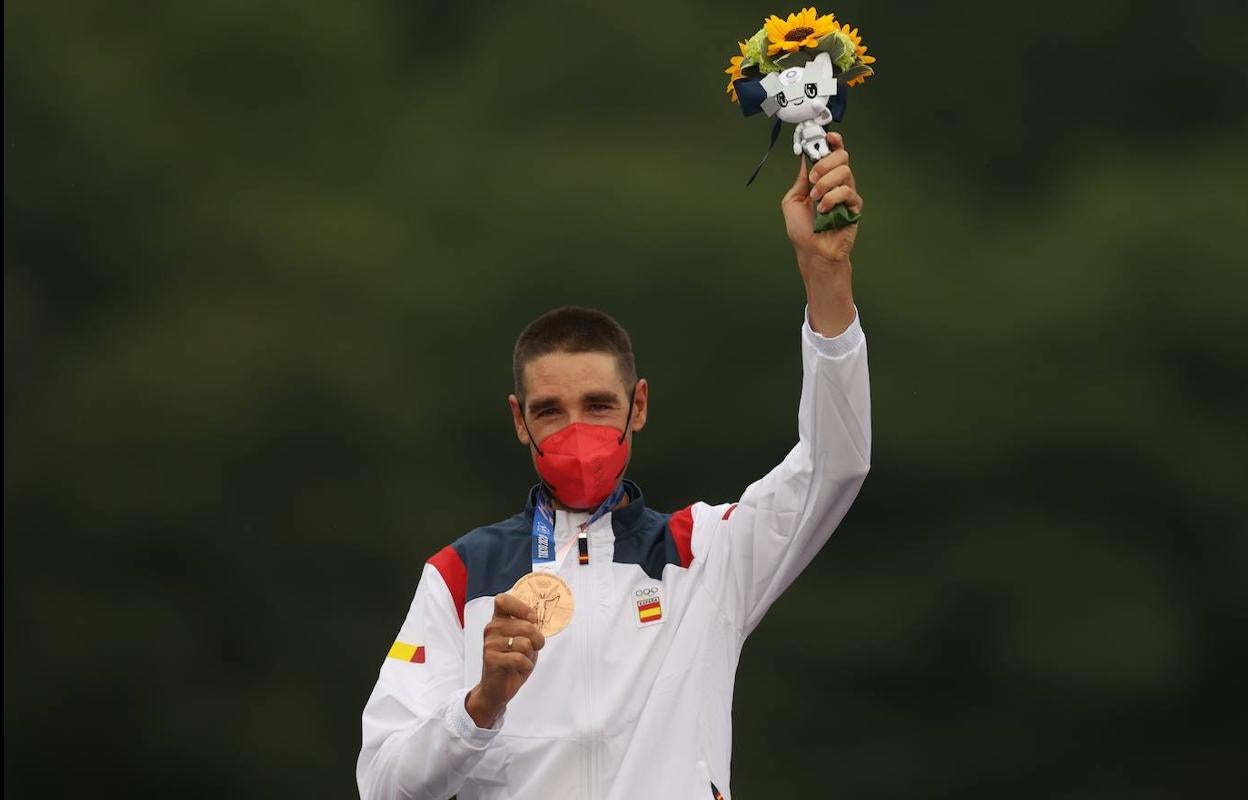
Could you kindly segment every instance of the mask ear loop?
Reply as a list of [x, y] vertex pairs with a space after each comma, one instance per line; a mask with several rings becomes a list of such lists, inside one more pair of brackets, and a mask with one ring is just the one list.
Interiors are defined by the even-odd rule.
[[[530, 444], [536, 452], [539, 457], [545, 457], [528, 427], [527, 422], [527, 412], [522, 408], [521, 421], [530, 440]], [[548, 495], [553, 497], [554, 494], [553, 487], [548, 484], [543, 477], [541, 484]]]
[[[627, 434], [631, 427], [637, 384], [635, 383], [630, 397], [630, 401], [627, 415], [625, 428], [617, 441], [617, 445], [623, 445], [626, 438]], [[627, 467], [627, 463], [621, 467], [620, 471], [616, 476], [617, 481], [622, 475]]]
[[532, 434], [527, 425], [527, 412], [522, 408], [522, 423], [529, 438], [531, 446], [536, 450], [538, 457], [545, 457], [541, 450]]
[[617, 442], [617, 445], [623, 443], [631, 426], [637, 384], [635, 383], [630, 397], [630, 401], [626, 418], [626, 425]]

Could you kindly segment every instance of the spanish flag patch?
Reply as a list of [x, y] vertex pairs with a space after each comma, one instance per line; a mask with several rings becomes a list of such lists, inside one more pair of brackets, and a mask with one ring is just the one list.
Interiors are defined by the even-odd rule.
[[661, 602], [657, 596], [651, 598], [637, 601], [637, 607], [639, 622], [642, 623], [654, 622], [662, 619], [662, 611]]
[[395, 641], [388, 654], [388, 658], [393, 658], [402, 661], [412, 663], [425, 663], [425, 647], [422, 645], [411, 644], [399, 641]]

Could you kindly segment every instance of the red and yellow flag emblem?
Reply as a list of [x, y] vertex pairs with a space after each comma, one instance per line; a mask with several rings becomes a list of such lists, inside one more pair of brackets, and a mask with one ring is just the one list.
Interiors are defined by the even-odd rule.
[[388, 658], [393, 658], [402, 661], [412, 663], [425, 663], [425, 647], [422, 645], [411, 644], [399, 641], [395, 641], [388, 654]]
[[662, 609], [660, 601], [657, 597], [638, 601], [637, 606], [639, 621], [642, 623], [653, 622], [662, 619]]

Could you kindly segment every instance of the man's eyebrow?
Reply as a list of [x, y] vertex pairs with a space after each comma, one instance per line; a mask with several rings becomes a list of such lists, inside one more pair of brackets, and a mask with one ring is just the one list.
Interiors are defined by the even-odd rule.
[[535, 413], [547, 408], [558, 407], [560, 404], [558, 397], [548, 396], [534, 398], [528, 401], [527, 408], [529, 413]]
[[[581, 404], [620, 404], [622, 401], [618, 393], [606, 390], [597, 390], [584, 393], [581, 398]], [[557, 408], [561, 406], [561, 401], [557, 396], [534, 397], [526, 403], [528, 413], [535, 414], [548, 408]]]

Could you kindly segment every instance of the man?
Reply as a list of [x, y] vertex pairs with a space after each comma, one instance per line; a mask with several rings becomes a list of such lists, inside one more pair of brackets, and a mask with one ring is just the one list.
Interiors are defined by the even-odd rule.
[[773, 602], [815, 555], [849, 508], [869, 467], [870, 440], [866, 347], [852, 298], [850, 257], [857, 226], [813, 234], [813, 206], [862, 208], [840, 134], [827, 134], [831, 152], [808, 173], [803, 164], [781, 205], [808, 299], [801, 348], [803, 385], [799, 407], [799, 442], [779, 466], [746, 490], [737, 503], [713, 506], [700, 502], [669, 515], [647, 508], [639, 488], [622, 478], [635, 432], [645, 427], [649, 384], [637, 378], [628, 334], [602, 312], [569, 308], [548, 313], [524, 329], [514, 349], [515, 393], [509, 399], [517, 437], [529, 450], [542, 482], [531, 491], [525, 512], [471, 532], [428, 560], [412, 604], [363, 714], [363, 746], [356, 771], [362, 798], [541, 798], [551, 800], [570, 798], [728, 798], [732, 691], [741, 645]]

